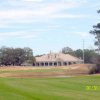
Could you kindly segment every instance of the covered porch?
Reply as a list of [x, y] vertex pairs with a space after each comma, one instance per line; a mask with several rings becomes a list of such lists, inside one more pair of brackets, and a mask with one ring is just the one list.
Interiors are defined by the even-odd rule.
[[39, 62], [33, 63], [33, 66], [39, 66], [37, 67], [41, 66], [45, 66], [43, 67], [48, 66], [67, 66], [72, 64], [76, 64], [80, 62], [75, 62], [71, 61], [67, 62], [68, 61], [64, 62], [66, 61], [62, 62], [60, 61], [56, 61], [54, 62]]

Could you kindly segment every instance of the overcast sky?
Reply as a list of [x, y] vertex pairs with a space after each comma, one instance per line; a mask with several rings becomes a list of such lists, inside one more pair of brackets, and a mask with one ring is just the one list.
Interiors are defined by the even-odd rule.
[[38, 54], [48, 53], [50, 50], [55, 52], [59, 52], [62, 48], [68, 46], [74, 49], [82, 48], [82, 41], [84, 38], [85, 42], [85, 48], [90, 48], [88, 49], [94, 48], [94, 36], [90, 35], [89, 32], [92, 28], [92, 26], [100, 22], [100, 15], [96, 13], [98, 12], [97, 11], [100, 7], [100, 0], [0, 0], [0, 46], [15, 47], [28, 47], [32, 48], [35, 55]]

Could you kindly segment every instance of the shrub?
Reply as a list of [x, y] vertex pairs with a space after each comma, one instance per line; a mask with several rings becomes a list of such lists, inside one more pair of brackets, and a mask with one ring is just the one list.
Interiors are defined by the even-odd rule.
[[93, 74], [100, 73], [100, 64], [96, 64], [96, 66], [95, 66], [91, 68], [90, 67], [89, 74]]

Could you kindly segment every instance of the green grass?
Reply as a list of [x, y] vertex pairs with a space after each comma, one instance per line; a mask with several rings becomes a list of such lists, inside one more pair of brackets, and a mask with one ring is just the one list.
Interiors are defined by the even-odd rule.
[[[11, 70], [13, 71], [9, 70], [0, 70], [0, 74], [3, 73], [16, 73], [29, 72], [44, 72], [42, 73], [47, 72], [58, 72], [65, 71], [65, 69], [55, 68], [52, 68], [48, 69], [35, 69], [31, 70], [33, 69], [25, 70]], [[68, 69], [67, 68], [67, 70], [68, 70]]]
[[[0, 78], [0, 100], [100, 100], [100, 76], [79, 76], [81, 77], [77, 77], [61, 78]], [[93, 89], [87, 90], [86, 86], [97, 86], [99, 87], [95, 90]]]

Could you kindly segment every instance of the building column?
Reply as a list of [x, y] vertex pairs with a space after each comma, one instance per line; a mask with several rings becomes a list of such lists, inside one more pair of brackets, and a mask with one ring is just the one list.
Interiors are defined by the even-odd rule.
[[58, 67], [58, 63], [57, 61], [57, 65]]
[[61, 63], [61, 66], [63, 66], [63, 60]]
[[49, 67], [49, 62], [47, 62], [48, 64]]
[[67, 65], [69, 65], [69, 62], [67, 62]]
[[54, 66], [54, 62], [52, 62], [52, 66]]

